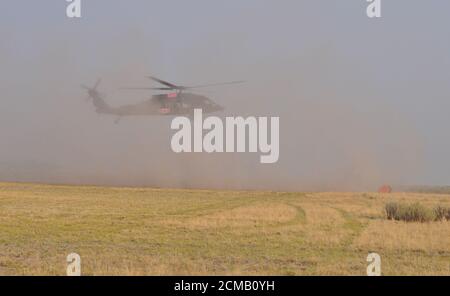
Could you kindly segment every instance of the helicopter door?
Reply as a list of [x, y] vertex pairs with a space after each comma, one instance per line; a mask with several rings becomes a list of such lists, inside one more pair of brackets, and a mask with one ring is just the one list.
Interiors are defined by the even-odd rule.
[[169, 114], [177, 111], [179, 106], [178, 105], [178, 94], [176, 93], [170, 93], [166, 95], [164, 95], [161, 99], [161, 106], [159, 110], [160, 113], [163, 114]]

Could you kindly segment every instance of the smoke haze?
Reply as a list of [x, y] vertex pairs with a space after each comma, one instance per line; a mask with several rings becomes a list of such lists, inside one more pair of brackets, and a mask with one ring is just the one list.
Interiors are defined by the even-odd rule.
[[[65, 1], [19, 1], [3, 3], [0, 15], [0, 136], [0, 181], [26, 181], [60, 183], [194, 188], [290, 190], [373, 190], [383, 183], [398, 184], [447, 184], [450, 177], [450, 141], [446, 135], [450, 120], [447, 114], [449, 109], [450, 45], [450, 22], [445, 11], [449, 11], [450, 4], [439, 1], [385, 1], [383, 19], [369, 20], [365, 14], [366, 1], [282, 1], [224, 1], [218, 4], [207, 1], [115, 1], [84, 1], [82, 20], [68, 20], [65, 15]], [[114, 116], [98, 115], [80, 84], [92, 85], [101, 76], [100, 91], [104, 93], [109, 104], [116, 106], [148, 99], [153, 93], [118, 90], [123, 86], [152, 86], [146, 75], [153, 75], [175, 83], [190, 85], [236, 80], [247, 80], [243, 85], [224, 86], [198, 91], [226, 108], [225, 116], [280, 116], [280, 158], [277, 164], [259, 164], [259, 153], [175, 154], [170, 149], [171, 130], [169, 117], [125, 117], [116, 125]]]

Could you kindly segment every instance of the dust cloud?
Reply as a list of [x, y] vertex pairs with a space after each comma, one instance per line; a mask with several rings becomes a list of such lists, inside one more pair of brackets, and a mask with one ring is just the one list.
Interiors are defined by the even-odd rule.
[[[382, 183], [407, 184], [416, 182], [423, 165], [423, 138], [409, 117], [386, 99], [390, 94], [379, 84], [374, 84], [371, 69], [356, 62], [329, 38], [315, 39], [299, 50], [286, 55], [270, 54], [268, 48], [253, 56], [255, 48], [245, 49], [245, 35], [222, 34], [188, 44], [177, 50], [170, 50], [138, 26], [130, 24], [119, 32], [104, 34], [105, 28], [86, 32], [95, 25], [86, 21], [82, 34], [68, 24], [64, 33], [47, 34], [36, 32], [37, 36], [6, 33], [8, 28], [0, 29], [3, 41], [0, 45], [0, 94], [2, 105], [0, 112], [0, 181], [9, 181], [185, 188], [286, 190], [290, 191], [319, 190], [374, 190]], [[235, 80], [247, 80], [244, 85], [224, 86], [198, 91], [227, 108], [221, 116], [280, 116], [280, 158], [277, 164], [260, 164], [258, 153], [174, 154], [170, 148], [171, 130], [169, 117], [125, 117], [116, 125], [112, 116], [97, 115], [80, 84], [92, 85], [101, 76], [100, 91], [104, 93], [109, 104], [116, 106], [148, 99], [153, 93], [118, 90], [123, 86], [152, 86], [152, 82], [146, 79], [145, 75], [154, 75], [179, 84], [199, 84]]]

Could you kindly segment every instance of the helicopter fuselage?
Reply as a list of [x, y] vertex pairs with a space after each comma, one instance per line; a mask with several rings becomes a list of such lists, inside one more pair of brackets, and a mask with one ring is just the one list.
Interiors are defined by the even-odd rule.
[[116, 115], [121, 117], [126, 116], [162, 115], [186, 115], [193, 114], [194, 109], [202, 109], [204, 113], [210, 113], [224, 110], [225, 109], [205, 96], [189, 93], [177, 92], [179, 93], [174, 93], [153, 95], [150, 99], [136, 104], [125, 105], [117, 107], [110, 107], [100, 98], [94, 98], [93, 102], [97, 109], [97, 113]]

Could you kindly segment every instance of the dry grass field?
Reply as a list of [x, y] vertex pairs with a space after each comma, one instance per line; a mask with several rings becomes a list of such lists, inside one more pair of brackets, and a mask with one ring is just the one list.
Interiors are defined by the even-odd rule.
[[384, 203], [391, 201], [419, 202], [427, 206], [450, 205], [450, 195], [402, 193], [387, 194], [365, 193], [302, 193], [184, 190], [36, 185], [32, 184], [0, 183], [0, 275], [65, 275], [66, 257], [71, 251], [80, 254], [82, 259], [82, 274], [90, 275], [365, 275], [367, 266], [366, 257], [369, 252], [378, 252], [382, 259], [382, 271], [384, 275], [450, 275], [450, 222], [409, 223], [385, 220]]

